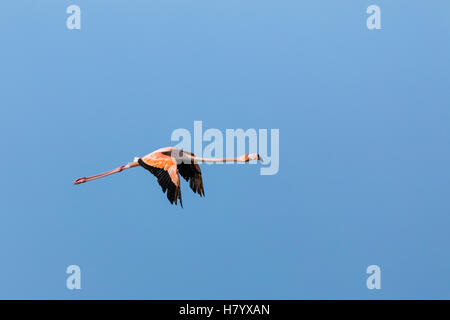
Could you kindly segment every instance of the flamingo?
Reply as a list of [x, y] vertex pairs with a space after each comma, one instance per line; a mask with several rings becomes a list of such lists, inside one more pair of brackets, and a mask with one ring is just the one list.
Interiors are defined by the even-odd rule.
[[143, 167], [155, 176], [164, 194], [167, 190], [167, 197], [171, 204], [177, 205], [178, 199], [182, 208], [182, 202], [180, 184], [180, 174], [189, 184], [194, 193], [198, 193], [201, 197], [205, 195], [203, 185], [202, 174], [198, 162], [248, 162], [252, 160], [258, 160], [263, 161], [259, 154], [246, 154], [237, 158], [204, 158], [195, 156], [195, 154], [173, 147], [165, 147], [157, 150], [141, 158], [135, 157], [133, 161], [127, 164], [106, 172], [92, 176], [79, 178], [74, 181], [75, 186], [76, 185], [104, 177], [131, 168], [139, 166]]

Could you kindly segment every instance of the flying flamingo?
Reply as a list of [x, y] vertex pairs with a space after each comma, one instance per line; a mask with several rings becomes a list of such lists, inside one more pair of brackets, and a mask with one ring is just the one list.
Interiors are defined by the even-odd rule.
[[179, 173], [188, 182], [194, 193], [198, 193], [200, 196], [204, 196], [204, 192], [201, 169], [198, 164], [200, 162], [247, 162], [251, 160], [259, 160], [263, 162], [262, 158], [257, 154], [246, 154], [237, 158], [208, 158], [196, 157], [193, 153], [185, 151], [172, 147], [166, 147], [157, 150], [141, 158], [135, 157], [133, 162], [127, 164], [106, 172], [92, 176], [79, 178], [74, 181], [74, 184], [79, 184], [107, 176], [134, 167], [141, 166], [149, 171], [157, 178], [158, 182], [162, 189], [163, 193], [167, 193], [167, 197], [171, 204], [177, 205], [178, 198], [182, 208], [182, 203]]

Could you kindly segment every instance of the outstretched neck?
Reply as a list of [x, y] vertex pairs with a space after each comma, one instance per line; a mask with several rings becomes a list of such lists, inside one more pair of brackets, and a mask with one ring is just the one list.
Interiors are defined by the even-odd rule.
[[196, 162], [245, 162], [245, 160], [238, 158], [209, 158], [197, 157], [193, 157], [193, 160]]

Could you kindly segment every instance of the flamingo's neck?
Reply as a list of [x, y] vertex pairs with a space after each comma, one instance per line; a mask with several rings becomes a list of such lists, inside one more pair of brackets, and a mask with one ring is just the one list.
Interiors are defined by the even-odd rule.
[[239, 162], [239, 161], [243, 162], [243, 161], [237, 158], [207, 158], [197, 157], [193, 157], [193, 160], [196, 162]]

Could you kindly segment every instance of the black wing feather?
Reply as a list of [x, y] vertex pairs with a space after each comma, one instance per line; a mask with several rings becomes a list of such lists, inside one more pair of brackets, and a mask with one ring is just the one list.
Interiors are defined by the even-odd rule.
[[200, 167], [195, 163], [187, 163], [181, 162], [178, 166], [178, 171], [179, 173], [189, 184], [194, 193], [198, 193], [201, 197], [205, 195], [203, 186], [202, 175]]
[[171, 204], [177, 205], [177, 201], [179, 198], [181, 207], [183, 207], [182, 203], [181, 192], [180, 187], [175, 185], [171, 179], [169, 174], [166, 170], [159, 168], [151, 166], [144, 162], [142, 159], [138, 159], [138, 164], [153, 174], [157, 178], [158, 182], [162, 189], [163, 193], [167, 193], [167, 197]]

